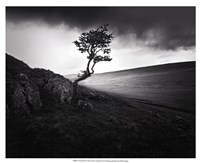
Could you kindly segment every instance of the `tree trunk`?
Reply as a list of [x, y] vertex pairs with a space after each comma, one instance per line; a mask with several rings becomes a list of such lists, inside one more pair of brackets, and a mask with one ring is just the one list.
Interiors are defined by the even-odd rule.
[[83, 80], [89, 77], [90, 76], [91, 76], [90, 72], [89, 74], [86, 74], [82, 76], [76, 80], [72, 83], [72, 94], [71, 98], [72, 96], [71, 103], [73, 106], [77, 106], [78, 102], [78, 89], [77, 91], [78, 86], [78, 82]]
[[86, 71], [82, 76], [74, 81], [72, 85], [72, 94], [71, 99], [72, 97], [71, 102], [71, 104], [76, 107], [78, 103], [78, 93], [77, 89], [78, 85], [78, 82], [83, 80], [89, 77], [89, 75], [90, 77], [93, 72], [94, 74], [94, 70], [93, 70], [95, 63], [92, 67], [92, 72], [91, 74], [89, 67], [90, 69], [90, 64], [92, 60], [91, 58], [88, 62], [87, 66]]

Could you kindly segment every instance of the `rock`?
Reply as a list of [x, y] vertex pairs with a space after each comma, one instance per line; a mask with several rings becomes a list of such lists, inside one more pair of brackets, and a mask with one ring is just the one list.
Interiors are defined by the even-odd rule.
[[20, 73], [19, 75], [20, 79], [24, 80], [28, 80], [28, 78], [26, 74]]
[[95, 111], [94, 107], [91, 103], [87, 103], [81, 100], [79, 100], [78, 103], [78, 108], [81, 109], [89, 111]]
[[[52, 71], [38, 68], [32, 69], [25, 63], [9, 55], [6, 55], [6, 109], [9, 117], [12, 114], [29, 115], [33, 112], [39, 110], [44, 106], [45, 107], [49, 105], [49, 100], [55, 99], [57, 100], [53, 102], [58, 102], [62, 104], [66, 102], [67, 103], [71, 104], [71, 100], [72, 84], [69, 80], [58, 74], [53, 73]], [[42, 99], [40, 98], [42, 94]]]
[[11, 111], [15, 114], [24, 115], [28, 115], [30, 114], [30, 110], [26, 102], [26, 98], [25, 96], [23, 87], [19, 84], [18, 83], [13, 93], [13, 95], [11, 95], [11, 99], [9, 99], [10, 101], [12, 110]]
[[38, 110], [42, 107], [42, 103], [41, 101], [39, 89], [35, 83], [31, 80], [28, 78], [26, 74], [20, 74], [20, 79], [21, 77], [20, 84], [22, 86], [24, 97], [25, 95], [26, 101], [26, 102], [31, 110]]
[[83, 109], [85, 109], [85, 103], [81, 100], [79, 100], [78, 103], [78, 108]]
[[94, 111], [95, 111], [94, 107], [91, 103], [87, 103], [87, 110]]
[[31, 80], [39, 87], [43, 87], [45, 83], [43, 78], [32, 78]]
[[23, 87], [24, 92], [23, 92], [25, 96], [26, 100], [26, 102], [30, 108], [30, 109], [36, 111], [34, 110], [39, 110], [42, 106], [42, 104], [40, 96], [39, 88], [30, 80], [25, 80], [27, 81], [21, 81], [21, 84]]
[[50, 94], [54, 94], [58, 99], [58, 100], [61, 104], [67, 102], [69, 101], [67, 100], [71, 97], [72, 87], [72, 83], [68, 80], [61, 76], [57, 75], [57, 76], [53, 78], [48, 80], [48, 82], [44, 87], [44, 89], [50, 93]]
[[43, 69], [35, 68], [36, 69], [32, 69], [32, 77], [31, 79], [40, 89], [45, 91], [50, 95], [54, 96], [57, 101], [62, 104], [66, 102], [69, 103], [68, 100], [68, 99], [71, 95], [72, 86], [72, 82], [69, 81], [69, 80], [58, 74], [53, 73], [52, 71]]
[[8, 91], [6, 92], [10, 95], [6, 96], [8, 97], [8, 101], [7, 105], [9, 109], [9, 115], [11, 111], [13, 114], [23, 115], [30, 115], [31, 112], [34, 111], [38, 110], [42, 108], [42, 102], [40, 96], [39, 88], [30, 80], [26, 74], [22, 73], [21, 72], [18, 76], [18, 78], [7, 78], [7, 85]]

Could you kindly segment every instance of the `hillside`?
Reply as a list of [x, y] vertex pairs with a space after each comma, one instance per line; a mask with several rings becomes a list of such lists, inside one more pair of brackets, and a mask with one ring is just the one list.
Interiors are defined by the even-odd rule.
[[166, 109], [161, 106], [150, 105], [137, 101], [133, 101], [115, 94], [111, 94], [80, 86], [79, 87], [79, 100], [86, 101], [92, 105], [95, 109], [90, 110], [72, 106], [68, 101], [71, 93], [71, 82], [62, 76], [51, 71], [43, 69], [32, 69], [26, 64], [9, 55], [6, 55], [6, 151], [6, 157], [9, 158], [181, 158], [191, 158], [195, 157], [195, 115], [170, 109]]
[[178, 110], [191, 113], [195, 113], [195, 62], [184, 62], [182, 63], [177, 63], [146, 67], [121, 71], [111, 72], [93, 75], [93, 76], [81, 82], [80, 84], [88, 87], [107, 92], [107, 93], [114, 94], [121, 96], [126, 97], [130, 100], [135, 101], [140, 101], [147, 104], [160, 105], [167, 108]]

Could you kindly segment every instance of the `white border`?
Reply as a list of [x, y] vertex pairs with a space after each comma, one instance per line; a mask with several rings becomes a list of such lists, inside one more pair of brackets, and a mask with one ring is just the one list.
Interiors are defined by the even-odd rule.
[[3, 3], [7, 6], [194, 6], [196, 5], [198, 0], [164, 0], [166, 1], [160, 0], [119, 0], [101, 0], [97, 1], [91, 0], [4, 0], [7, 2]]
[[[46, 161], [51, 162], [59, 161], [64, 162], [69, 162], [67, 161], [73, 162], [74, 159], [50, 159], [46, 160], [42, 159], [5, 159], [5, 6], [196, 6], [197, 18], [199, 14], [198, 8], [199, 10], [198, 0], [164, 0], [166, 1], [160, 0], [121, 0], [123, 1], [115, 0], [102, 0], [98, 1], [86, 0], [75, 0], [71, 1], [67, 0], [56, 0], [52, 1], [48, 0], [1, 0], [0, 3], [0, 53], [1, 51], [0, 58], [0, 67], [1, 65], [0, 71], [1, 75], [0, 86], [0, 91], [1, 95], [0, 100], [1, 104], [0, 115], [1, 116], [0, 121], [0, 162], [24, 162]], [[200, 134], [199, 131], [199, 118], [200, 120], [199, 111], [199, 104], [197, 99], [196, 111], [196, 119], [197, 117], [196, 124], [197, 124], [196, 129], [197, 136], [196, 137], [197, 146], [196, 157], [198, 159], [140, 159], [127, 159], [131, 162], [139, 162], [148, 161], [158, 162], [163, 161], [161, 162], [181, 161], [182, 163], [190, 161], [195, 163], [200, 157], [199, 142], [198, 138]], [[199, 42], [196, 43], [196, 51], [197, 71], [196, 82], [197, 96], [196, 100], [199, 96], [199, 89], [200, 79], [198, 74], [200, 66], [198, 64], [200, 58], [198, 52], [199, 54]], [[196, 19], [196, 29], [200, 29], [198, 19]], [[198, 30], [196, 33], [197, 41], [198, 41], [199, 35]], [[96, 160], [95, 158], [91, 160]], [[121, 160], [120, 158], [116, 160]], [[106, 159], [101, 159], [104, 160]], [[110, 159], [113, 160], [115, 159]]]

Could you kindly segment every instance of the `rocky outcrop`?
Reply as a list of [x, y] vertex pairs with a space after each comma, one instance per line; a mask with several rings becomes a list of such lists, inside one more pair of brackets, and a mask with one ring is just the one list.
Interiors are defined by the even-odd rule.
[[69, 97], [71, 97], [72, 87], [72, 82], [67, 79], [64, 77], [58, 74], [56, 74], [49, 70], [40, 69], [36, 68], [38, 69], [33, 69], [32, 77], [32, 81], [41, 89], [49, 94], [53, 95], [57, 100], [58, 102], [62, 104], [66, 102], [68, 102]]
[[42, 102], [40, 96], [39, 88], [28, 78], [26, 74], [20, 73], [18, 77], [18, 80], [12, 79], [6, 79], [9, 80], [7, 84], [8, 88], [10, 88], [7, 93], [10, 93], [6, 96], [8, 97], [7, 102], [8, 108], [13, 108], [10, 110], [14, 113], [16, 113], [22, 115], [28, 115], [32, 112], [38, 110], [42, 108]]
[[67, 101], [68, 99], [71, 95], [71, 82], [70, 82], [64, 78], [59, 76], [54, 77], [56, 78], [49, 79], [47, 84], [44, 85], [44, 89], [50, 93], [51, 93], [57, 96], [60, 103], [62, 104], [69, 101]]
[[23, 115], [28, 115], [30, 114], [30, 110], [27, 103], [26, 102], [26, 98], [25, 96], [23, 87], [18, 83], [17, 82], [15, 89], [14, 89], [12, 94], [10, 94], [10, 98], [6, 100], [9, 100], [8, 108], [11, 108], [11, 110], [9, 110], [11, 113]]
[[71, 96], [71, 82], [67, 79], [60, 75], [56, 74], [49, 70], [41, 69], [32, 69], [27, 65], [24, 62], [20, 61], [9, 55], [6, 55], [6, 109], [10, 115], [11, 113], [22, 115], [29, 115], [33, 112], [41, 109], [45, 106], [48, 101], [42, 100], [46, 98], [40, 96], [50, 95], [60, 103], [66, 103], [70, 101], [68, 100]]
[[38, 87], [32, 80], [28, 79], [28, 77], [24, 74], [20, 74], [20, 79], [21, 77], [20, 84], [22, 87], [22, 92], [24, 95], [26, 99], [26, 102], [31, 110], [37, 110], [41, 108], [42, 106], [42, 102], [40, 96], [39, 88]]
[[[30, 115], [35, 112], [44, 108], [48, 108], [55, 107], [50, 104], [58, 106], [61, 104], [72, 104], [72, 92], [73, 86], [72, 82], [64, 77], [49, 70], [42, 69], [38, 68], [31, 69], [28, 65], [23, 62], [18, 60], [10, 55], [6, 55], [6, 109], [7, 117], [12, 114], [23, 115]], [[79, 99], [77, 108], [81, 110], [90, 111], [95, 111], [94, 106], [90, 103], [88, 99], [99, 100], [97, 101], [102, 101], [106, 98], [100, 96], [97, 92], [87, 89], [80, 88], [78, 92], [78, 97]]]

